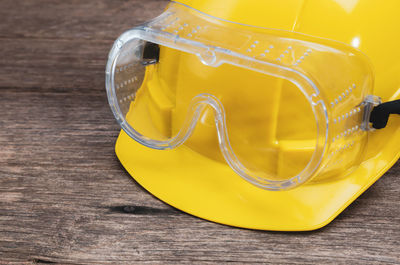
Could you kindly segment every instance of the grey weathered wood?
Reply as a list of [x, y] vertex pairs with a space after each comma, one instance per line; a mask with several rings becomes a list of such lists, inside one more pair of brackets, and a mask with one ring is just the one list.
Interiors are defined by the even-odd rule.
[[114, 155], [114, 145], [119, 129], [107, 105], [104, 87], [104, 66], [111, 43], [122, 31], [161, 12], [167, 1], [115, 1], [95, 0], [89, 1], [1, 0], [0, 5], [0, 258], [0, 264], [12, 262], [37, 263], [46, 262], [88, 264], [93, 263], [186, 263], [282, 263], [381, 264], [400, 264], [400, 196], [399, 163], [393, 168], [328, 226], [317, 231], [302, 233], [288, 233], [253, 231], [228, 227], [198, 219], [181, 212], [161, 202], [142, 189], [124, 170]]

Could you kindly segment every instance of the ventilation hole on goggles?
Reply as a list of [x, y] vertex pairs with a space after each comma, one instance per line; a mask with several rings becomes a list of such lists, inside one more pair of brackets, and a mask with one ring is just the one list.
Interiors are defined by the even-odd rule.
[[268, 53], [269, 53], [269, 50], [267, 49], [263, 52]]
[[177, 35], [179, 32], [183, 30], [183, 26], [178, 25], [178, 29], [176, 29], [172, 32]]
[[341, 116], [337, 117], [337, 119], [340, 123], [340, 121], [350, 117], [353, 115], [354, 115], [358, 112], [360, 112], [360, 108], [358, 107], [356, 108], [355, 108], [351, 110], [347, 113], [346, 113]]
[[346, 137], [348, 137], [356, 132], [357, 132], [359, 127], [357, 126], [355, 126], [351, 128], [345, 130], [333, 137], [333, 139], [338, 140], [341, 138]]
[[343, 151], [350, 148], [354, 146], [355, 142], [354, 141], [350, 141], [352, 142], [343, 145], [339, 147], [334, 151], [333, 150], [333, 154], [335, 154], [339, 152]]
[[270, 45], [269, 48], [272, 49], [275, 47], [272, 45]]
[[253, 42], [254, 43], [249, 46], [251, 47], [246, 50], [249, 52], [251, 52], [251, 48], [255, 48], [256, 46], [259, 42], [257, 40]]
[[[338, 101], [341, 101], [345, 99], [347, 94], [348, 96], [351, 91], [352, 93], [352, 88], [351, 86], [343, 92], [342, 91], [341, 95], [339, 95], [337, 99], [334, 100], [335, 103], [338, 104]], [[355, 87], [355, 84], [353, 84], [353, 87]]]
[[177, 22], [177, 21], [181, 18], [177, 17], [170, 22], [161, 28], [161, 30], [164, 30], [168, 28]]

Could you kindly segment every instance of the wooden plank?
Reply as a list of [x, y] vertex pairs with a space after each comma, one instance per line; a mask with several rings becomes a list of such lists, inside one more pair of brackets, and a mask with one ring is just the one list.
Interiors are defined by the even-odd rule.
[[98, 90], [104, 89], [104, 70], [108, 52], [114, 40], [124, 31], [161, 13], [167, 2], [163, 0], [135, 1], [110, 1], [100, 0], [83, 2], [74, 0], [66, 1], [57, 1], [41, 0], [35, 1], [13, 0], [3, 0], [0, 4], [0, 62], [0, 87], [33, 87], [63, 89], [77, 89], [88, 88]]
[[166, 3], [162, 1], [44, 1], [2, 0], [0, 4], [0, 66], [0, 195], [0, 264], [12, 262], [94, 264], [108, 263], [151, 264], [190, 264], [241, 263], [301, 264], [308, 263], [337, 264], [400, 264], [400, 182], [398, 178], [400, 169], [399, 163], [386, 174], [331, 224], [317, 231], [302, 233], [264, 232], [233, 228], [201, 220], [181, 212], [163, 203], [141, 188], [123, 169], [114, 155], [114, 145], [119, 129], [109, 109], [104, 89], [104, 66], [108, 50], [114, 38], [125, 29], [142, 20], [157, 14]]
[[104, 78], [105, 64], [107, 57], [107, 53], [113, 43], [110, 41], [93, 41], [44, 39], [1, 39], [2, 48], [0, 51], [0, 67], [2, 70], [0, 74], [0, 89], [9, 87], [47, 89], [60, 91], [65, 90], [81, 90], [84, 94], [90, 90], [105, 91], [104, 86]]
[[109, 1], [105, 0], [92, 0], [83, 2], [79, 0], [54, 1], [50, 0], [37, 0], [33, 1], [21, 0], [2, 0], [0, 12], [0, 37], [17, 38], [30, 38], [76, 40], [114, 40], [124, 31], [132, 27], [152, 18], [161, 13], [166, 5], [167, 0], [148, 0], [140, 1], [136, 0], [132, 1], [118, 0]]

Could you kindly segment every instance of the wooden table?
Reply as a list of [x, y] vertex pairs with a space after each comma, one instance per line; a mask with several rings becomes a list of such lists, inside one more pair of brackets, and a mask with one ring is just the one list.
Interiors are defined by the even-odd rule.
[[104, 85], [104, 70], [108, 52], [114, 39], [125, 30], [160, 13], [167, 1], [159, 0], [134, 1], [79, 0], [1, 0], [0, 5], [0, 258], [0, 264], [11, 262], [22, 263], [135, 263], [243, 263], [330, 263], [335, 264], [400, 263], [400, 168], [398, 164], [393, 168], [328, 226], [317, 231], [301, 233], [265, 232], [233, 228], [198, 219], [173, 208], [156, 199], [138, 185], [124, 170], [114, 154], [114, 145], [119, 129], [108, 106]]

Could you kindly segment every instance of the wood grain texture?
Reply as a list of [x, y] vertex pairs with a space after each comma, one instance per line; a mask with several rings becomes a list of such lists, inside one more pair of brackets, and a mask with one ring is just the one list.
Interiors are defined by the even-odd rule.
[[400, 264], [400, 164], [394, 167], [328, 226], [314, 232], [296, 233], [265, 232], [233, 228], [201, 220], [181, 212], [161, 202], [142, 189], [123, 169], [114, 154], [114, 145], [119, 129], [109, 109], [104, 88], [104, 68], [108, 51], [114, 39], [123, 31], [160, 13], [167, 1], [155, 0], [141, 1], [137, 0], [121, 1], [90, 0], [86, 1], [62, 0], [1, 0], [0, 5], [0, 240], [0, 264], [62, 263], [85, 264], [111, 263], [116, 264], [190, 264], [241, 263], [304, 264], [308, 263], [331, 264]]

